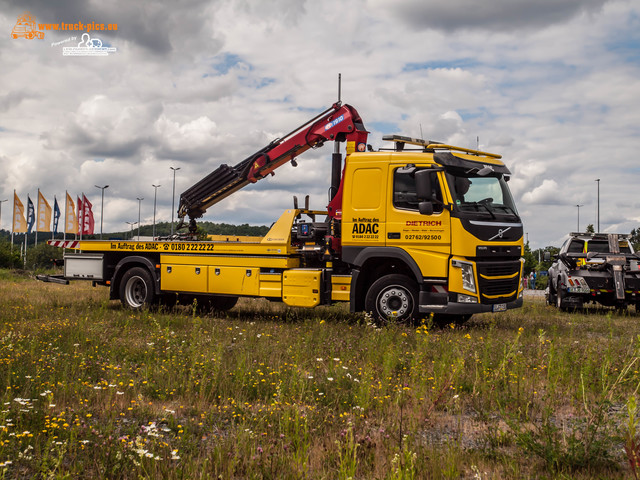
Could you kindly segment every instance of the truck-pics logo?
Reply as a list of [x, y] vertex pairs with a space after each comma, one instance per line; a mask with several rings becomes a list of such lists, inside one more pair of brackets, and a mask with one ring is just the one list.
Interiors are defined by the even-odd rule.
[[38, 30], [36, 26], [36, 17], [26, 10], [21, 16], [19, 16], [15, 25], [12, 30], [11, 37], [15, 39], [22, 37], [26, 39], [32, 39], [36, 38], [40, 39], [44, 39], [44, 32]]
[[103, 46], [102, 41], [98, 38], [91, 38], [88, 33], [83, 33], [81, 40], [76, 47], [63, 47], [63, 56], [107, 56], [111, 53], [115, 52], [117, 48]]
[[[61, 22], [57, 23], [36, 23], [36, 16], [31, 14], [29, 11], [24, 11], [17, 19], [16, 24], [12, 27], [11, 36], [14, 39], [22, 38], [27, 39], [44, 39], [45, 31], [83, 31], [87, 32], [104, 31], [118, 31], [118, 24], [104, 24], [93, 21], [89, 22], [76, 21], [72, 23]], [[91, 48], [93, 53], [85, 53], [82, 55], [100, 56], [104, 56], [116, 50], [109, 50], [113, 47], [104, 47], [100, 39], [91, 39], [88, 32], [82, 35], [82, 41], [77, 47], [88, 49]], [[71, 37], [64, 41], [52, 44], [52, 46], [69, 41], [76, 40], [76, 37]], [[66, 55], [78, 55], [70, 53]]]

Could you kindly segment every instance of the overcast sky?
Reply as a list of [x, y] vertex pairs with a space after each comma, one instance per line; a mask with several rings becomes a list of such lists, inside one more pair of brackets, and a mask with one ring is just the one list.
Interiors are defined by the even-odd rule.
[[[576, 230], [579, 204], [581, 229], [597, 222], [596, 179], [600, 178], [600, 230], [624, 233], [640, 226], [640, 32], [640, 3], [622, 0], [363, 0], [314, 2], [299, 0], [235, 0], [151, 2], [69, 0], [12, 2], [0, 0], [0, 185], [3, 229], [10, 229], [13, 189], [25, 203], [28, 193], [35, 200], [38, 187], [51, 204], [67, 190], [74, 196], [85, 193], [92, 202], [99, 223], [100, 190], [93, 185], [105, 185], [104, 232], [125, 230], [127, 221], [138, 221], [138, 197], [142, 197], [142, 223], [152, 223], [154, 187], [158, 183], [157, 220], [171, 220], [172, 166], [180, 168], [176, 176], [176, 206], [180, 193], [223, 163], [234, 165], [279, 136], [295, 128], [337, 100], [337, 73], [342, 73], [342, 100], [356, 107], [370, 132], [369, 143], [379, 149], [383, 134], [405, 134], [471, 147], [499, 153], [513, 173], [511, 185], [532, 248], [560, 244], [567, 233]], [[319, 209], [326, 206], [332, 145], [301, 155], [296, 169], [287, 164], [270, 177], [212, 206], [203, 219], [217, 222], [271, 224], [292, 202], [292, 195], [311, 194], [311, 207]], [[89, 32], [115, 51], [104, 57], [63, 56], [63, 48], [77, 46], [84, 31], [46, 31], [43, 39], [10, 38], [13, 26], [26, 9], [41, 23], [117, 23], [117, 31]]]

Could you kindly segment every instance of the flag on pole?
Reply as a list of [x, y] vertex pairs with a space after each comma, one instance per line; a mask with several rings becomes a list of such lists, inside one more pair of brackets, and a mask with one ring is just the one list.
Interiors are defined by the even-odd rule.
[[27, 233], [30, 234], [32, 230], [32, 228], [35, 222], [35, 211], [33, 203], [28, 194], [27, 216]]
[[79, 197], [77, 197], [77, 229], [76, 233], [80, 235], [82, 235], [84, 224], [84, 220], [82, 208], [82, 199]]
[[50, 205], [40, 191], [38, 189], [38, 218], [36, 232], [51, 232], [51, 224], [52, 210]]
[[73, 201], [70, 195], [66, 192], [66, 208], [65, 233], [74, 234], [78, 233], [78, 222], [77, 217], [75, 213], [75, 206]]
[[91, 202], [87, 199], [85, 195], [83, 194], [82, 208], [83, 212], [83, 235], [92, 235], [94, 232], [94, 216], [92, 210], [92, 206]]
[[15, 233], [25, 233], [27, 230], [27, 225], [25, 220], [24, 211], [24, 207], [14, 189], [13, 223], [12, 230]]
[[53, 234], [56, 235], [58, 227], [59, 219], [61, 215], [61, 213], [56, 197], [54, 196], [53, 223]]

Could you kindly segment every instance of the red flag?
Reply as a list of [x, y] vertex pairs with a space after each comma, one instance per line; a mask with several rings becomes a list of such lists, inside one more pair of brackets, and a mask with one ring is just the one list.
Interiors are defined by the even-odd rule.
[[84, 220], [82, 206], [82, 199], [79, 197], [77, 197], [77, 211], [78, 229], [77, 233], [82, 234], [84, 227]]
[[94, 232], [94, 218], [92, 210], [92, 205], [83, 193], [82, 209], [83, 211], [83, 235], [92, 235]]

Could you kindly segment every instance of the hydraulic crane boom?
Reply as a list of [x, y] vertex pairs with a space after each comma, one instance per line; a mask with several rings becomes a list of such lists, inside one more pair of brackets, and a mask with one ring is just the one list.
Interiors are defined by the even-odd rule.
[[[355, 108], [337, 102], [331, 107], [283, 137], [276, 139], [260, 150], [234, 166], [222, 165], [181, 194], [178, 215], [180, 226], [184, 223], [184, 217], [188, 215], [193, 226], [194, 220], [202, 216], [208, 208], [250, 183], [254, 183], [270, 174], [274, 174], [275, 169], [290, 161], [296, 166], [294, 158], [311, 148], [317, 148], [327, 141], [348, 142], [347, 153], [365, 150], [368, 133], [365, 129], [361, 118]], [[338, 185], [331, 186], [338, 192]], [[349, 151], [351, 141], [353, 150]]]

